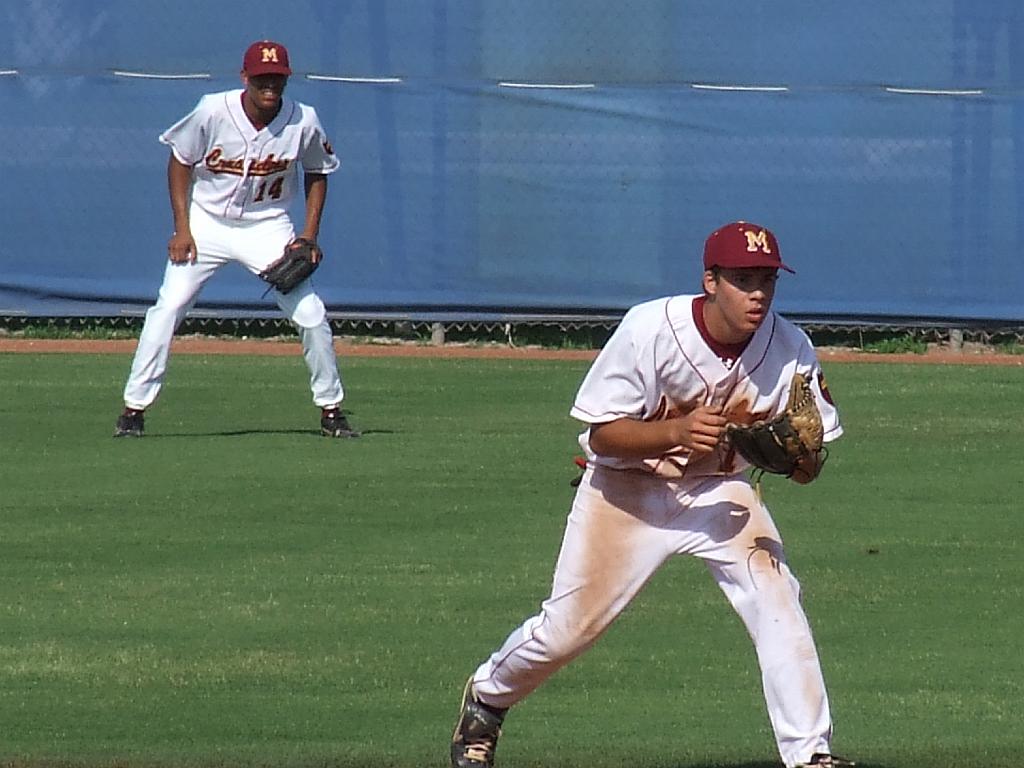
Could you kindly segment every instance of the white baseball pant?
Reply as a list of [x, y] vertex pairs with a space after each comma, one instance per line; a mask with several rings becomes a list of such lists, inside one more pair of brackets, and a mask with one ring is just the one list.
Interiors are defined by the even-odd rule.
[[[225, 264], [236, 261], [257, 275], [282, 254], [287, 243], [294, 239], [294, 228], [288, 217], [258, 222], [239, 222], [220, 219], [212, 216], [194, 204], [190, 208], [190, 223], [198, 254], [195, 263], [176, 264], [168, 261], [156, 304], [148, 310], [124, 392], [124, 400], [127, 407], [144, 410], [157, 399], [165, 376], [173, 334], [194, 304], [203, 286]], [[333, 337], [323, 303], [307, 279], [286, 295], [273, 291], [278, 307], [297, 327], [308, 369], [314, 404], [322, 407], [340, 404], [344, 395], [333, 344]]]
[[498, 707], [511, 707], [595, 642], [669, 556], [687, 554], [701, 558], [747, 628], [757, 652], [767, 708], [779, 751], [786, 767], [809, 761], [814, 752], [830, 753], [831, 719], [825, 686], [814, 641], [799, 599], [800, 587], [787, 565], [780, 536], [767, 509], [744, 477], [706, 478], [693, 484], [678, 483], [637, 472], [608, 470], [588, 468], [578, 489], [568, 521], [554, 575], [551, 596], [542, 603], [540, 613], [524, 622], [474, 674], [474, 690], [484, 703]]

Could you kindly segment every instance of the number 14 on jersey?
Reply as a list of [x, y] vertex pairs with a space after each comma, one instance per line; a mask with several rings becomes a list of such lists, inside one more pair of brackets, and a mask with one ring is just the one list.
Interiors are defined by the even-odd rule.
[[284, 175], [282, 174], [273, 179], [265, 179], [257, 186], [254, 202], [260, 202], [268, 197], [271, 199], [276, 200], [280, 198], [282, 193], [284, 182]]

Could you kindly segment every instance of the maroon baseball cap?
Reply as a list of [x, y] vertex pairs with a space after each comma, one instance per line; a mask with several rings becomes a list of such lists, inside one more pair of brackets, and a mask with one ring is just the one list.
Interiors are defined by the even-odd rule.
[[243, 60], [243, 70], [247, 75], [254, 76], [269, 74], [279, 74], [288, 76], [292, 74], [289, 64], [288, 52], [284, 45], [275, 42], [264, 40], [253, 43], [246, 51]]
[[795, 274], [794, 270], [782, 262], [778, 243], [774, 234], [765, 227], [748, 222], [738, 221], [723, 226], [713, 232], [706, 240], [703, 259], [705, 270], [716, 266], [724, 268], [747, 268], [762, 267], [779, 268]]

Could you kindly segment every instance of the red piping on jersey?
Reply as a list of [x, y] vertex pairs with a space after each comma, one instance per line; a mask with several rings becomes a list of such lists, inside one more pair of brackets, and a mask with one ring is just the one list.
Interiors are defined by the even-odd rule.
[[[229, 119], [236, 129], [242, 138], [244, 144], [248, 147], [248, 142], [245, 138], [245, 134], [241, 126], [236, 120], [229, 100], [230, 92], [224, 95], [225, 109]], [[240, 185], [244, 183], [245, 179], [245, 175], [243, 174], [227, 199], [224, 210], [221, 214], [222, 218], [228, 218], [228, 214], [231, 205], [231, 201], [234, 197]], [[210, 152], [208, 146], [206, 155]]]
[[702, 295], [695, 298], [692, 303], [692, 313], [695, 324], [701, 336], [710, 349], [721, 359], [734, 362], [738, 359], [749, 344], [753, 334], [742, 342], [731, 344], [720, 342], [713, 337], [705, 321], [703, 311], [707, 297]]
[[[697, 320], [697, 313], [699, 306], [703, 304], [704, 296], [698, 296], [693, 299], [691, 306], [694, 322], [704, 343], [717, 355], [724, 349], [728, 351], [729, 345], [722, 345], [715, 342], [706, 335], [706, 327], [703, 322]], [[742, 381], [749, 378], [765, 360], [774, 338], [777, 326], [777, 317], [774, 311], [769, 314], [771, 321], [769, 337], [764, 346], [761, 357], [752, 365], [742, 378], [737, 379], [737, 385]], [[697, 366], [687, 355], [675, 329], [669, 321], [669, 326], [675, 339], [680, 353], [703, 383], [706, 391], [704, 399], [706, 403], [712, 388]], [[665, 319], [669, 320], [668, 305], [676, 296], [665, 301]], [[745, 343], [743, 351], [746, 349], [753, 337]]]
[[770, 314], [772, 324], [768, 339], [764, 346], [764, 349], [762, 355], [757, 362], [752, 365], [744, 378], [750, 378], [751, 374], [755, 371], [762, 365], [768, 354], [768, 350], [770, 349], [777, 327], [777, 315], [773, 310]]
[[[225, 107], [229, 118], [242, 138], [244, 144], [248, 149], [249, 142], [246, 138], [246, 133], [236, 120], [230, 106], [229, 97], [230, 91], [225, 96]], [[299, 105], [296, 101], [282, 97], [282, 103], [281, 108], [268, 126], [274, 124], [282, 116], [286, 102], [290, 102], [290, 109], [285, 121], [285, 125], [290, 121]], [[248, 166], [247, 166], [226, 205], [222, 218], [228, 218], [231, 202], [240, 185], [244, 183], [249, 177]], [[244, 202], [241, 209], [241, 215], [245, 215], [246, 209]], [[257, 133], [267, 127], [257, 129]], [[249, 121], [251, 126], [255, 129], [254, 125]], [[244, 114], [244, 101], [242, 110]]]
[[773, 340], [777, 326], [775, 313], [771, 311], [770, 316], [772, 324], [768, 339], [765, 344], [761, 357], [746, 371], [742, 377], [738, 377], [726, 396], [725, 401], [727, 402], [731, 398], [733, 393], [743, 381], [750, 379], [754, 371], [762, 365], [767, 356]]
[[[669, 303], [678, 297], [673, 297], [666, 300], [664, 307], [665, 319], [669, 326], [675, 340], [680, 353], [703, 383], [705, 390], [704, 401], [706, 402], [711, 389], [710, 384], [693, 361], [689, 357], [686, 353], [683, 345], [675, 329], [670, 320], [668, 309]], [[692, 302], [691, 304], [691, 315], [692, 313]]]
[[[680, 353], [703, 384], [705, 391], [703, 401], [707, 403], [712, 390], [709, 383], [698, 367], [687, 354], [675, 328], [670, 320], [668, 309], [669, 304], [676, 296], [665, 301], [665, 319], [670, 328]], [[662, 463], [671, 461], [671, 454], [666, 453], [657, 458], [657, 462], [652, 469], [656, 475]], [[681, 470], [680, 480], [686, 476], [689, 465], [688, 460], [686, 464], [672, 463]], [[696, 298], [691, 301], [691, 318], [693, 314], [693, 304]], [[692, 455], [692, 451], [688, 451], [687, 458]]]
[[[710, 336], [702, 317], [698, 320], [698, 315], [702, 310], [705, 297], [699, 296], [692, 299], [691, 310], [695, 325], [702, 339], [712, 352], [720, 356], [723, 351], [727, 353], [733, 351], [730, 347], [736, 345], [722, 345], [714, 341]], [[752, 374], [765, 360], [774, 337], [777, 325], [775, 312], [770, 312], [770, 318], [772, 323], [768, 339], [764, 346], [761, 356], [742, 377], [738, 377], [725, 398], [726, 403], [741, 382], [750, 378]], [[703, 383], [705, 388], [704, 402], [708, 403], [712, 390], [711, 386], [699, 369], [686, 353], [674, 327], [669, 323], [680, 353]], [[665, 454], [658, 459], [658, 463], [655, 467], [655, 473], [662, 462], [671, 461], [673, 454]], [[680, 479], [685, 478], [690, 465], [688, 461], [682, 468], [682, 475]], [[749, 345], [753, 334], [734, 359], [739, 358]], [[666, 320], [668, 320], [668, 303], [670, 299], [666, 301], [665, 310]]]

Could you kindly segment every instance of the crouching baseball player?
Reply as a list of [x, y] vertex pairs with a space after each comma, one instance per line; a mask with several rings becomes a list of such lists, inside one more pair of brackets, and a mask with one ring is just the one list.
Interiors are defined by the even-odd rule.
[[[159, 136], [169, 148], [168, 185], [175, 230], [168, 244], [168, 262], [156, 304], [148, 310], [124, 393], [125, 407], [116, 424], [114, 437], [143, 436], [145, 411], [157, 398], [164, 380], [173, 334], [195, 302], [203, 286], [224, 264], [234, 261], [271, 282], [278, 306], [297, 328], [309, 373], [314, 405], [319, 406], [321, 434], [332, 437], [358, 437], [340, 408], [344, 395], [325, 306], [305, 275], [314, 270], [322, 255], [316, 246], [327, 190], [327, 176], [340, 166], [313, 108], [282, 96], [291, 72], [287, 49], [277, 42], [261, 41], [252, 44], [244, 54], [241, 78], [245, 88], [203, 96], [194, 110]], [[286, 283], [271, 281], [269, 268], [287, 251], [293, 256], [301, 251], [309, 262], [298, 276], [293, 268]], [[306, 215], [299, 239], [288, 213], [302, 167]]]
[[527, 620], [469, 676], [451, 744], [451, 764], [457, 768], [491, 768], [505, 714], [558, 670], [589, 648], [623, 611], [657, 569], [674, 554], [700, 558], [749, 631], [760, 664], [764, 696], [778, 751], [785, 766], [849, 766], [853, 763], [831, 754], [832, 719], [816, 646], [801, 604], [799, 584], [790, 570], [779, 531], [746, 472], [752, 464], [727, 437], [736, 429], [756, 430], [773, 423], [786, 442], [799, 442], [783, 423], [791, 406], [803, 398], [817, 417], [817, 432], [795, 454], [785, 473], [798, 483], [812, 482], [822, 468], [825, 444], [843, 433], [810, 340], [801, 330], [771, 310], [779, 270], [793, 271], [781, 261], [777, 238], [765, 227], [737, 221], [711, 233], [704, 248], [703, 294], [674, 296], [640, 304], [628, 312], [584, 378], [570, 413], [588, 426], [579, 438], [587, 460], [567, 522], [550, 593], [538, 614]]

